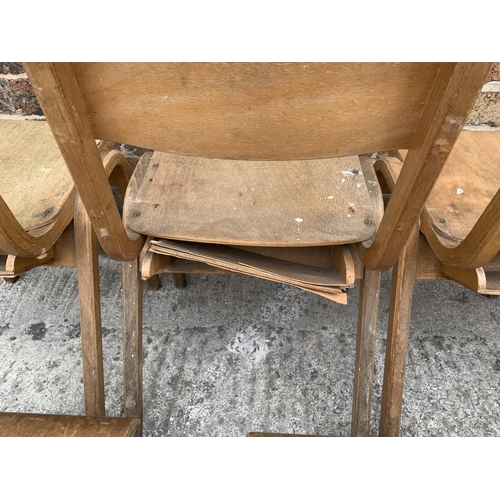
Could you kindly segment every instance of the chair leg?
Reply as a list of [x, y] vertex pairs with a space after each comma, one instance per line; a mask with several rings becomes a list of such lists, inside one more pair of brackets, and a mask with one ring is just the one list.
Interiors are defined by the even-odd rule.
[[174, 282], [174, 286], [179, 289], [184, 289], [186, 286], [186, 275], [183, 273], [172, 273], [173, 278]]
[[161, 283], [160, 276], [158, 275], [154, 275], [149, 278], [149, 279], [145, 280], [147, 281], [148, 289], [153, 291], [157, 291], [161, 287]]
[[353, 405], [351, 431], [351, 436], [369, 436], [371, 407], [374, 371], [375, 347], [380, 291], [381, 272], [365, 269], [363, 279], [361, 280], [358, 319], [358, 330], [357, 335]]
[[100, 417], [105, 416], [104, 376], [103, 369], [102, 338], [99, 279], [98, 244], [89, 219], [81, 203], [78, 199], [75, 205], [74, 227], [75, 231], [75, 254], [79, 296], [80, 312], [80, 326], [82, 345], [82, 357], [84, 388], [85, 409], [86, 415]]
[[142, 435], [143, 404], [142, 385], [142, 287], [142, 281], [140, 276], [139, 259], [122, 263], [123, 336], [124, 380], [124, 405], [123, 416], [127, 418], [138, 418], [142, 422], [138, 434]]
[[388, 330], [385, 363], [379, 436], [399, 436], [400, 427], [405, 367], [406, 362], [410, 321], [413, 290], [417, 267], [419, 232], [418, 225], [413, 231], [396, 264], [393, 269]]

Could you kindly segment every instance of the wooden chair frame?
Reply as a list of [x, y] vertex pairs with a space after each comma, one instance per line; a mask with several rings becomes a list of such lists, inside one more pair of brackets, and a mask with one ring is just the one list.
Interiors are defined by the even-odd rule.
[[[363, 290], [378, 290], [380, 272], [393, 266], [412, 237], [420, 212], [456, 140], [489, 70], [490, 63], [442, 63], [438, 67], [432, 89], [410, 144], [393, 145], [394, 149], [409, 147], [408, 157], [376, 236], [373, 242], [358, 245], [365, 268], [360, 305], [356, 362], [353, 431], [354, 435], [368, 435], [375, 334], [376, 330], [376, 305], [367, 300]], [[140, 363], [141, 343], [141, 287], [137, 258], [145, 239], [123, 225], [104, 174], [82, 94], [70, 64], [66, 63], [32, 63], [24, 65], [76, 185], [93, 228], [106, 253], [114, 259], [132, 262], [123, 266], [126, 338], [131, 339], [127, 348]], [[125, 411], [131, 416], [143, 415], [140, 402], [141, 376], [139, 367], [127, 382]], [[356, 154], [374, 152], [353, 150], [342, 154]], [[152, 145], [136, 144], [148, 147]]]
[[[486, 278], [483, 270], [470, 267], [476, 264], [481, 267], [489, 262], [500, 250], [500, 241], [498, 237], [499, 218], [491, 216], [500, 197], [500, 189], [490, 202], [464, 241], [455, 247], [446, 247], [431, 228], [429, 218], [424, 216], [416, 222], [410, 237], [393, 269], [387, 342], [379, 433], [382, 436], [399, 436], [400, 429], [406, 360], [408, 347], [413, 290], [415, 281], [419, 279], [453, 279], [460, 282], [464, 279], [463, 270], [475, 269], [472, 276], [484, 276], [484, 288], [486, 288]], [[381, 177], [381, 182], [387, 186], [389, 192], [393, 191], [399, 182], [398, 178], [404, 166], [404, 153], [395, 152], [390, 156], [381, 158], [375, 164], [377, 175]], [[433, 254], [427, 256], [435, 261], [434, 271], [425, 275], [418, 272], [419, 263], [429, 248]], [[426, 236], [420, 235], [420, 228]], [[478, 281], [472, 280], [477, 285]]]
[[[0, 217], [2, 224], [0, 231], [0, 249], [14, 259], [21, 257], [32, 267], [45, 264], [76, 268], [77, 272], [80, 310], [80, 332], [82, 343], [82, 362], [84, 385], [85, 417], [5, 413], [0, 413], [0, 431], [1, 435], [28, 436], [124, 435], [132, 435], [140, 431], [141, 424], [139, 420], [132, 421], [120, 418], [111, 419], [105, 418], [105, 403], [99, 282], [98, 245], [90, 220], [78, 194], [74, 193], [69, 200], [69, 207], [49, 226], [28, 232], [23, 229], [0, 195]], [[101, 167], [107, 184], [117, 186], [123, 198], [131, 173], [130, 168], [126, 159], [120, 152], [111, 149], [112, 143], [101, 141], [96, 147], [102, 160]], [[37, 261], [40, 256], [50, 251], [57, 244], [63, 256], [54, 262], [42, 260], [30, 265], [30, 261]], [[72, 229], [69, 225], [73, 218], [74, 238], [72, 231], [59, 243], [63, 231]]]

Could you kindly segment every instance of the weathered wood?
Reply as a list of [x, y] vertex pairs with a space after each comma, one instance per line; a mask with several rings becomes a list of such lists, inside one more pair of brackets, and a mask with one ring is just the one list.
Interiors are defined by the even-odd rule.
[[35, 414], [9, 413], [0, 413], [0, 437], [134, 437], [139, 429], [140, 421], [136, 419], [115, 418], [111, 417], [99, 418], [88, 416], [78, 416]]
[[174, 273], [173, 275], [172, 273], [175, 288], [179, 289], [183, 289], [186, 288], [187, 283], [186, 281], [186, 277], [185, 273]]
[[355, 278], [361, 280], [364, 275], [364, 266], [360, 256], [365, 252], [363, 247], [360, 252], [359, 246], [360, 248], [361, 244], [351, 244], [347, 247], [349, 247], [350, 252], [353, 259], [355, 271]]
[[124, 403], [123, 416], [127, 418], [138, 418], [141, 422], [138, 434], [142, 434], [143, 405], [142, 388], [142, 370], [143, 366], [142, 355], [142, 284], [139, 267], [139, 261], [137, 260], [122, 263], [122, 286], [123, 292], [122, 296], [123, 308], [123, 347], [124, 369]]
[[161, 286], [161, 281], [159, 275], [154, 275], [147, 279], [148, 288], [153, 291], [158, 291]]
[[[103, 168], [103, 163], [95, 142], [88, 120], [86, 108], [70, 67], [67, 63], [31, 63], [24, 65], [63, 157], [80, 194], [81, 199], [90, 218], [95, 232], [106, 253], [117, 260], [131, 260], [138, 256], [144, 242], [143, 237], [126, 231], [123, 225]], [[123, 161], [118, 156], [114, 156], [119, 161]], [[106, 137], [97, 137], [101, 139], [109, 139]]]
[[349, 243], [368, 240], [374, 235], [376, 229], [370, 195], [358, 156], [323, 160], [276, 162], [220, 160], [154, 153], [144, 178], [133, 203], [127, 203], [125, 218], [132, 229], [138, 233], [169, 239], [238, 245], [273, 246], [308, 246]]
[[148, 237], [140, 255], [140, 267], [142, 279], [148, 279], [162, 272], [170, 266], [172, 259], [170, 256], [157, 254], [150, 251], [152, 237]]
[[30, 232], [26, 232], [16, 219], [14, 215], [0, 195], [0, 219], [2, 222], [0, 226], [0, 248], [3, 253], [25, 257], [37, 257], [46, 253], [48, 249], [52, 247], [64, 230], [66, 226], [70, 223], [73, 216], [73, 211], [71, 206], [61, 212], [58, 218], [50, 224], [42, 228], [34, 229]]
[[341, 276], [332, 268], [331, 264], [326, 268], [320, 268], [313, 266], [309, 266], [246, 251], [239, 247], [233, 247], [221, 245], [212, 245], [204, 243], [182, 242], [164, 239], [151, 241], [151, 251], [179, 258], [201, 262], [235, 272], [295, 286], [345, 304], [345, 290], [347, 286]]
[[72, 180], [49, 128], [45, 122], [24, 122], [0, 120], [0, 194], [2, 210], [0, 216], [0, 248], [9, 253], [4, 262], [0, 263], [0, 275], [15, 276], [40, 265], [47, 265], [53, 261], [54, 255], [53, 245], [72, 218], [75, 192]]
[[447, 279], [450, 279], [480, 294], [489, 295], [500, 295], [500, 273], [497, 271], [488, 271], [481, 267], [474, 269], [461, 269], [453, 268], [443, 264], [442, 270]]
[[94, 136], [123, 143], [138, 145], [154, 150], [201, 157], [255, 160], [278, 160], [327, 158], [409, 147], [439, 67], [437, 63], [160, 63], [73, 63], [71, 67], [85, 102]]
[[412, 297], [417, 265], [419, 234], [419, 228], [416, 224], [405, 247], [393, 269], [388, 330], [382, 397], [382, 401], [379, 436], [398, 436], [400, 427], [404, 380], [410, 322]]
[[[204, 263], [175, 258], [170, 258], [170, 264], [162, 269], [161, 273], [184, 274], [238, 274], [229, 270], [218, 268]], [[168, 257], [168, 256], [157, 254], [152, 254], [153, 261], [157, 258]], [[144, 264], [141, 270], [141, 274], [144, 280]]]
[[[347, 279], [347, 275], [352, 277], [354, 265], [354, 273], [358, 272], [356, 265], [361, 266], [361, 275], [355, 278], [362, 277], [362, 265], [358, 258], [359, 265], [354, 262], [353, 249], [355, 252], [355, 246], [349, 245], [348, 251], [344, 250], [342, 246], [334, 247], [330, 246], [312, 247], [268, 247], [242, 246], [238, 248], [252, 253], [286, 261], [325, 269], [332, 268], [336, 270], [348, 286], [353, 284], [352, 278]], [[175, 258], [150, 251], [151, 237], [146, 244], [141, 255], [141, 278], [146, 279], [157, 273], [215, 274], [233, 274], [228, 270], [214, 267], [200, 262], [196, 262]]]
[[351, 425], [351, 436], [369, 436], [374, 372], [375, 350], [381, 275], [380, 271], [371, 271], [365, 268], [365, 273], [360, 285], [360, 292], [358, 314], [358, 325], [356, 343], [356, 355], [354, 377], [354, 384], [353, 405]]
[[497, 272], [500, 271], [500, 253], [499, 253], [489, 261], [482, 267], [487, 271], [493, 271]]
[[[360, 156], [360, 163], [366, 186], [371, 203], [372, 211], [372, 222], [378, 230], [384, 214], [384, 205], [382, 191], [378, 181], [377, 175], [374, 166], [369, 158], [365, 156]], [[369, 246], [373, 240], [374, 236], [368, 240], [360, 240], [363, 246]]]
[[440, 173], [485, 80], [490, 64], [482, 63], [447, 63], [442, 65], [437, 79], [414, 137], [398, 182], [394, 189], [383, 219], [374, 241], [365, 254], [365, 266], [371, 269], [388, 269], [396, 262], [403, 247], [409, 239], [409, 235], [432, 188]]
[[105, 415], [104, 373], [103, 368], [102, 338], [98, 254], [98, 244], [90, 221], [78, 195], [75, 204], [74, 229], [76, 254], [75, 258], [78, 284], [78, 294], [80, 309], [80, 330], [82, 346], [82, 360], [85, 408], [86, 415], [100, 417]]
[[332, 247], [332, 268], [337, 271], [344, 283], [349, 286], [355, 285], [355, 266], [353, 258], [348, 245], [338, 245]]
[[500, 211], [500, 176], [498, 166], [500, 159], [500, 132], [474, 131], [463, 131], [460, 136], [438, 180], [425, 205], [422, 220], [422, 229], [434, 251], [441, 261], [453, 267], [470, 269], [483, 266], [495, 256], [500, 249], [500, 219], [497, 215]]
[[[143, 233], [164, 201], [162, 189], [157, 188], [154, 196], [142, 195], [155, 187], [154, 176], [141, 178], [147, 171], [139, 169], [130, 184], [124, 205], [125, 232], [99, 170], [99, 159], [91, 142], [94, 136], [181, 155], [210, 157], [211, 161], [183, 158], [183, 165], [198, 166], [187, 170], [193, 178], [168, 191], [169, 196], [178, 196], [178, 203], [169, 206], [166, 215], [177, 215], [183, 210], [206, 222], [207, 205], [197, 212], [183, 206], [195, 180], [203, 174], [201, 163], [221, 166], [222, 159], [260, 162], [322, 159], [377, 151], [410, 148], [403, 170], [376, 237], [366, 251], [358, 244], [361, 259], [372, 271], [365, 271], [361, 289], [352, 430], [354, 434], [368, 434], [373, 368], [373, 355], [381, 269], [387, 269], [397, 260], [413, 229], [425, 201], [471, 107], [489, 66], [481, 63], [407, 64], [211, 64], [148, 64], [141, 66], [118, 64], [65, 64], [27, 65], [43, 108], [78, 187], [96, 232], [108, 254], [125, 260], [137, 255], [138, 239], [131, 228], [142, 216], [146, 222], [139, 230]], [[129, 268], [124, 267], [124, 290], [130, 291], [127, 278], [133, 285], [124, 313], [129, 372], [125, 412], [142, 413], [142, 396], [140, 392], [140, 355], [140, 336], [137, 322], [140, 290], [138, 271], [134, 262]], [[368, 203], [374, 227], [380, 201], [368, 189]], [[185, 238], [186, 228], [198, 240], [199, 228], [182, 227], [182, 232], [159, 234]], [[129, 207], [145, 201], [149, 203], [150, 216]], [[201, 223], [217, 242], [225, 241], [226, 236]], [[283, 205], [292, 202], [291, 189], [279, 192]], [[369, 241], [373, 233], [362, 237], [360, 232], [353, 232], [355, 236], [347, 242]], [[271, 240], [260, 241], [255, 238], [246, 242], [253, 245], [276, 244]], [[298, 213], [292, 218], [299, 226], [307, 219]], [[207, 182], [211, 202], [213, 198], [213, 183]], [[283, 239], [296, 246], [288, 233]], [[343, 241], [325, 239], [322, 244]], [[171, 259], [171, 268], [178, 259]]]
[[[442, 263], [436, 255], [423, 234], [420, 234], [420, 238], [416, 278], [414, 279], [421, 280], [448, 279], [441, 271]], [[402, 159], [406, 158], [407, 152], [403, 151], [400, 152], [392, 152], [393, 156], [381, 158], [375, 162], [374, 167], [380, 179], [384, 181], [388, 187], [389, 191], [393, 190], [401, 173], [402, 165]], [[422, 213], [421, 220], [426, 218], [426, 210], [424, 209]], [[457, 143], [461, 140], [459, 136]], [[429, 199], [425, 204], [429, 204]]]
[[[46, 123], [27, 123], [12, 127], [4, 127], [0, 121], [0, 173], [4, 180], [0, 185], [0, 246], [10, 254], [0, 258], [0, 274], [14, 276], [31, 268], [49, 263], [77, 267], [80, 305], [84, 390], [86, 413], [91, 416], [105, 416], [98, 267], [97, 243], [88, 217], [79, 199], [73, 208], [76, 191], [56, 143]], [[81, 433], [95, 420], [75, 420], [67, 416], [63, 421], [39, 418], [35, 416], [9, 416], [7, 423], [0, 419], [0, 426], [5, 425], [5, 429], [13, 428], [15, 433], [43, 433], [48, 424], [47, 434]], [[102, 151], [105, 157], [101, 167], [103, 175], [111, 177], [120, 186], [123, 196], [131, 171], [122, 154], [106, 150], [104, 143], [99, 143], [98, 150], [93, 140], [97, 152]], [[95, 432], [106, 435], [108, 431], [95, 428]], [[76, 231], [70, 223], [74, 213]], [[106, 420], [98, 425], [110, 426]], [[74, 235], [78, 244], [71, 241]], [[41, 421], [42, 428], [35, 429]]]
[[453, 247], [465, 239], [493, 198], [500, 187], [500, 131], [491, 132], [479, 131], [462, 131], [424, 207], [424, 214], [428, 219], [434, 233], [444, 246]]
[[417, 268], [415, 278], [415, 280], [444, 280], [448, 279], [441, 271], [442, 264], [433, 252], [424, 235], [420, 232], [419, 238]]
[[21, 226], [26, 230], [43, 227], [56, 220], [65, 209], [71, 210], [75, 192], [72, 180], [49, 127], [46, 122], [36, 121], [18, 121], [0, 120], [0, 194]]
[[75, 245], [74, 226], [72, 222], [66, 228], [58, 239], [54, 245], [54, 259], [46, 265], [53, 267], [71, 267], [76, 268], [75, 253], [76, 255]]
[[28, 270], [42, 265], [46, 265], [52, 261], [54, 257], [54, 252], [52, 248], [38, 257], [34, 258], [26, 257], [20, 257], [13, 255], [5, 256], [5, 260], [0, 258], [0, 277], [12, 278], [17, 276]]

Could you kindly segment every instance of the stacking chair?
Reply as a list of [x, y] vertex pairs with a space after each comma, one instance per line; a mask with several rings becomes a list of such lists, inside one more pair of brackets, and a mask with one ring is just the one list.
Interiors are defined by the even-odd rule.
[[[342, 303], [355, 278], [361, 278], [351, 435], [368, 435], [373, 376], [374, 352], [381, 270], [392, 267], [407, 242], [424, 203], [483, 82], [488, 65], [424, 63], [384, 64], [301, 64], [257, 63], [175, 64], [33, 63], [25, 66], [100, 243], [110, 257], [124, 261], [125, 416], [142, 418], [141, 274], [144, 278], [163, 272], [236, 272], [290, 284]], [[98, 139], [119, 142], [155, 150], [141, 159], [130, 182], [124, 202], [124, 224], [114, 203], [94, 140]], [[382, 199], [373, 167], [364, 155], [383, 150], [409, 149], [408, 158], [382, 222]]]
[[[399, 260], [397, 269], [393, 275], [387, 353], [385, 365], [382, 408], [379, 435], [394, 436], [399, 435], [402, 404], [405, 365], [408, 342], [413, 285], [415, 280], [444, 279], [452, 280], [480, 294], [492, 296], [500, 296], [500, 248], [498, 206], [500, 198], [500, 131], [463, 130], [453, 148], [422, 210], [419, 227], [416, 227]], [[407, 155], [407, 151], [392, 151], [389, 156], [379, 159], [375, 164], [376, 172], [389, 193], [396, 185]]]
[[[82, 359], [86, 416], [33, 415], [14, 413], [0, 413], [0, 435], [28, 436], [81, 435], [122, 435], [135, 434], [140, 424], [139, 420], [111, 419], [105, 418], [105, 411], [97, 253], [97, 242], [70, 175], [47, 123], [39, 121], [0, 120], [0, 172], [2, 179], [0, 186], [0, 276], [11, 281], [30, 269], [41, 266], [77, 267], [81, 320]], [[108, 143], [100, 142], [95, 147], [105, 158], [104, 175], [110, 178], [110, 183], [119, 186], [123, 195], [130, 175], [128, 165], [120, 153], [110, 150]]]

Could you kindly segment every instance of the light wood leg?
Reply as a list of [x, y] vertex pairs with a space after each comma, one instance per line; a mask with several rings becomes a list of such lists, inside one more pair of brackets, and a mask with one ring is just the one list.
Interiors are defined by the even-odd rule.
[[406, 362], [410, 321], [413, 290], [417, 267], [419, 232], [418, 225], [413, 231], [396, 264], [393, 269], [388, 330], [385, 363], [381, 413], [379, 433], [380, 436], [399, 436], [400, 427], [405, 367]]
[[80, 328], [81, 334], [85, 408], [86, 416], [105, 416], [105, 404], [101, 320], [98, 253], [98, 244], [89, 219], [79, 199], [75, 203], [75, 215], [74, 219], [75, 235], [75, 253], [80, 309]]
[[186, 286], [186, 275], [183, 273], [172, 273], [173, 278], [174, 282], [174, 286], [179, 289], [184, 289]]
[[124, 407], [123, 416], [127, 418], [138, 418], [141, 422], [139, 434], [142, 435], [143, 406], [142, 383], [142, 286], [139, 265], [139, 258], [133, 261], [122, 263], [123, 307], [123, 324], [124, 380]]
[[369, 436], [370, 428], [370, 418], [374, 371], [375, 347], [380, 289], [381, 272], [364, 269], [364, 276], [360, 284], [360, 293], [358, 319], [358, 330], [357, 334], [353, 405], [351, 431], [351, 436]]

